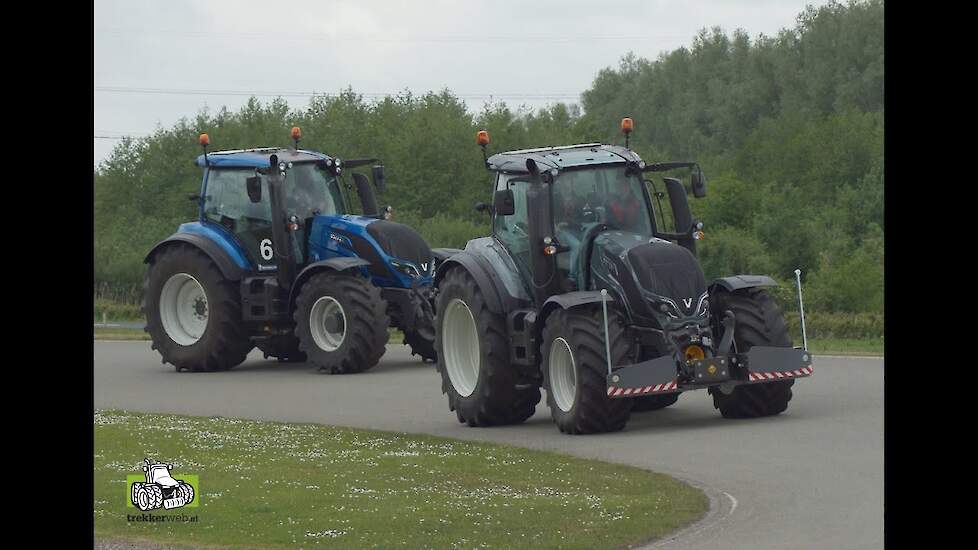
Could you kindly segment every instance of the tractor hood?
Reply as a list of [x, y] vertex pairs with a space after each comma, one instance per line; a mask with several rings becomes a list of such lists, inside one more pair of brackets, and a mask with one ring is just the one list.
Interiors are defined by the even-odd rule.
[[429, 271], [432, 265], [433, 255], [426, 241], [414, 230], [408, 226], [398, 223], [385, 220], [376, 220], [366, 226], [367, 231], [388, 255], [412, 262], [424, 272]]
[[598, 286], [603, 278], [624, 297], [633, 313], [646, 317], [661, 317], [663, 313], [673, 318], [688, 318], [698, 314], [708, 292], [704, 275], [694, 255], [686, 248], [661, 239], [624, 231], [606, 231], [596, 236], [591, 257], [591, 268]]
[[[311, 236], [312, 259], [315, 261], [337, 255], [354, 255], [370, 262], [369, 272], [375, 277], [392, 278], [391, 268], [403, 274], [418, 272], [413, 275], [429, 279], [433, 273], [433, 255], [426, 241], [412, 228], [396, 222], [355, 215], [317, 216], [314, 221]], [[413, 269], [404, 267], [405, 263], [413, 264]], [[349, 252], [338, 252], [342, 248]]]

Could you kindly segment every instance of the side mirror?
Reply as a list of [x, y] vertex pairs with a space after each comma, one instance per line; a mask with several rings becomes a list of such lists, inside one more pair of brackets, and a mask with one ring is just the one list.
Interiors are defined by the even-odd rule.
[[493, 210], [495, 214], [505, 216], [515, 214], [515, 202], [513, 190], [509, 188], [495, 191], [493, 197]]
[[701, 168], [697, 165], [695, 170], [691, 173], [691, 186], [694, 197], [699, 198], [704, 198], [706, 195], [706, 180]]
[[249, 199], [252, 203], [260, 203], [262, 195], [261, 188], [261, 178], [257, 176], [247, 178], [246, 183], [247, 192]]
[[676, 226], [676, 232], [680, 234], [688, 234], [692, 229], [692, 217], [686, 192], [681, 180], [675, 178], [665, 177], [663, 179], [665, 183], [672, 211]]
[[386, 185], [384, 173], [384, 165], [376, 165], [372, 167], [372, 176], [373, 182], [376, 188], [379, 193], [384, 193], [386, 190]]

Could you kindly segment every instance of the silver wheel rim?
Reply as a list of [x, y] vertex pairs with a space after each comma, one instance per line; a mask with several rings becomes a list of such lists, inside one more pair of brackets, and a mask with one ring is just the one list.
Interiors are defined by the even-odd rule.
[[323, 296], [314, 303], [310, 313], [309, 324], [312, 337], [317, 346], [324, 351], [331, 352], [337, 350], [345, 340], [347, 321], [344, 310], [337, 300], [328, 296]]
[[467, 305], [457, 298], [450, 301], [442, 317], [442, 324], [444, 361], [448, 375], [456, 392], [463, 397], [467, 397], [473, 393], [478, 382], [481, 359], [478, 330], [473, 316]]
[[560, 336], [551, 342], [549, 357], [549, 367], [550, 391], [557, 406], [562, 412], [568, 412], [572, 409], [576, 396], [577, 377], [576, 372], [576, 366], [572, 352], [566, 340]]
[[161, 322], [165, 331], [172, 341], [182, 346], [189, 346], [195, 344], [203, 335], [207, 327], [209, 314], [209, 307], [207, 297], [202, 286], [194, 277], [186, 273], [179, 273], [170, 277], [164, 285], [161, 292], [159, 305]]

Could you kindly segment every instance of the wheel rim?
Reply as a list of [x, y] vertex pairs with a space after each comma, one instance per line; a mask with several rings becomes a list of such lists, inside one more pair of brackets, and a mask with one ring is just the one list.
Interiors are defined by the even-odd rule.
[[343, 343], [345, 339], [347, 320], [344, 309], [333, 297], [323, 296], [315, 302], [310, 312], [309, 326], [314, 341], [319, 348], [328, 352], [337, 350]]
[[478, 331], [473, 315], [467, 305], [461, 300], [456, 298], [451, 301], [446, 308], [442, 318], [444, 361], [448, 375], [456, 392], [463, 397], [467, 397], [473, 393], [478, 382], [480, 367], [480, 351]]
[[551, 343], [549, 357], [549, 367], [550, 391], [558, 408], [565, 412], [569, 412], [573, 406], [576, 396], [577, 377], [576, 372], [576, 366], [572, 352], [567, 342], [562, 337], [558, 337]]
[[170, 277], [163, 286], [160, 297], [160, 312], [161, 322], [166, 333], [176, 343], [183, 346], [189, 346], [195, 344], [203, 335], [207, 327], [209, 315], [209, 309], [207, 297], [201, 284], [192, 276], [186, 273], [179, 273]]

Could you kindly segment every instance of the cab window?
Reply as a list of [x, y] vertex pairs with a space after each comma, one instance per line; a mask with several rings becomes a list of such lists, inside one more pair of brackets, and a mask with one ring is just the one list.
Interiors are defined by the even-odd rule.
[[262, 178], [262, 200], [258, 203], [252, 203], [247, 194], [246, 179], [255, 175], [253, 170], [212, 170], [208, 174], [204, 208], [204, 217], [224, 226], [234, 233], [271, 226], [271, 211], [267, 181]]
[[516, 262], [519, 269], [529, 274], [529, 239], [527, 199], [526, 195], [528, 182], [522, 181], [509, 181], [518, 176], [513, 175], [500, 174], [497, 180], [496, 190], [504, 190], [508, 187], [513, 191], [514, 201], [514, 214], [508, 216], [494, 215], [493, 225], [494, 235], [504, 245]]

